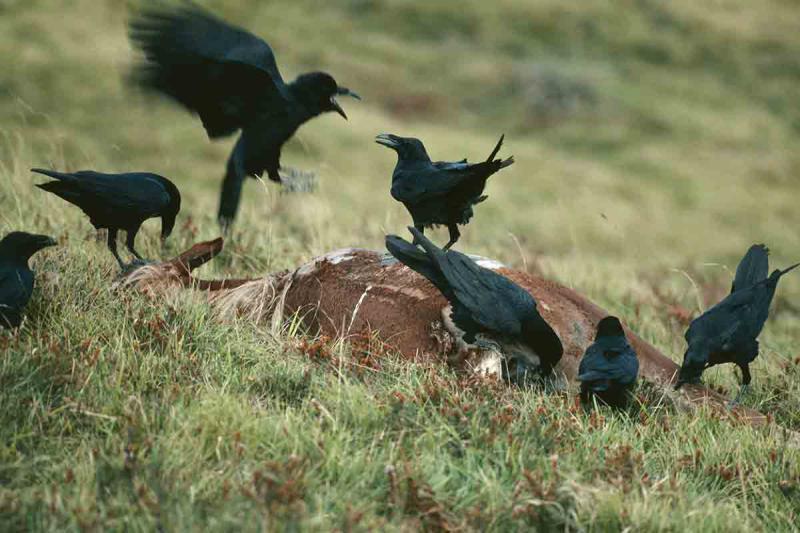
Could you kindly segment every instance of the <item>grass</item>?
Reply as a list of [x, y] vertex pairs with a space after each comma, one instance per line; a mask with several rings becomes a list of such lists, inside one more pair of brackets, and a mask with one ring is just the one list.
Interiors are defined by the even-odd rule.
[[[36, 256], [37, 288], [21, 331], [0, 333], [0, 525], [3, 530], [151, 529], [188, 530], [466, 529], [796, 531], [800, 515], [800, 452], [788, 447], [778, 425], [759, 431], [725, 422], [708, 413], [684, 414], [649, 400], [639, 415], [576, 411], [572, 397], [474, 382], [445, 368], [410, 363], [370, 346], [315, 342], [291, 328], [277, 335], [244, 322], [221, 324], [193, 297], [177, 303], [110, 291], [116, 264], [80, 213], [32, 187], [31, 166], [157, 171], [181, 186], [185, 205], [167, 250], [157, 248], [158, 222], [148, 222], [138, 240], [146, 256], [168, 256], [201, 239], [216, 238], [217, 191], [231, 141], [208, 143], [198, 121], [170, 105], [128, 90], [122, 81], [134, 58], [124, 35], [128, 7], [113, 0], [12, 1], [0, 3], [0, 233], [19, 228], [57, 236], [62, 245]], [[739, 257], [751, 242], [767, 242], [779, 267], [798, 260], [798, 214], [800, 41], [797, 6], [790, 2], [590, 1], [572, 5], [548, 0], [435, 2], [362, 0], [227, 3], [217, 0], [203, 3], [270, 40], [286, 77], [321, 66], [366, 97], [364, 103], [345, 102], [349, 123], [332, 114], [306, 125], [284, 151], [284, 163], [319, 174], [320, 190], [312, 195], [286, 194], [254, 181], [247, 184], [240, 220], [224, 254], [201, 272], [206, 277], [255, 275], [295, 266], [316, 255], [346, 245], [380, 248], [386, 232], [403, 233], [408, 214], [387, 195], [394, 155], [371, 140], [380, 131], [421, 137], [436, 159], [484, 158], [503, 131], [518, 163], [490, 182], [488, 200], [465, 231], [460, 248], [535, 270], [576, 289], [618, 316], [665, 353], [681, 360], [686, 313], [694, 314], [723, 295]], [[789, 429], [800, 430], [799, 278], [788, 275], [780, 285], [747, 402]], [[733, 395], [739, 376], [725, 366], [706, 373], [705, 381]]]

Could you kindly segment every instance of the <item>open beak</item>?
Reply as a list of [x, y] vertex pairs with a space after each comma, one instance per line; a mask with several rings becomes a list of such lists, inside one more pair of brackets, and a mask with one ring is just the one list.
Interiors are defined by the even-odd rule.
[[337, 91], [337, 95], [342, 96], [349, 96], [353, 98], [358, 100], [362, 100], [362, 99], [358, 94], [351, 90], [345, 87], [338, 87]]
[[348, 118], [346, 114], [342, 108], [336, 100], [336, 96], [349, 96], [358, 100], [362, 100], [360, 96], [346, 87], [338, 87], [335, 95], [331, 96], [330, 102], [334, 110], [339, 114], [346, 120]]
[[339, 114], [346, 120], [348, 119], [347, 115], [337, 101], [336, 102], [335, 96], [330, 97], [330, 102], [334, 110]]
[[382, 133], [375, 137], [375, 142], [379, 144], [383, 145], [392, 149], [396, 149], [399, 145], [399, 143], [394, 135]]

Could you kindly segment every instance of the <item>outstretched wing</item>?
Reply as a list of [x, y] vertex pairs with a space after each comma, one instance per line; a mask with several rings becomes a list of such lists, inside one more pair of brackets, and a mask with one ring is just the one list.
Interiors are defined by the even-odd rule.
[[140, 85], [164, 93], [200, 116], [208, 135], [213, 138], [228, 135], [247, 124], [256, 113], [285, 105], [288, 98], [287, 87], [278, 69], [272, 49], [265, 41], [240, 28], [230, 25], [193, 4], [187, 3], [176, 9], [152, 9], [144, 11], [130, 25], [130, 40], [144, 52], [147, 61], [135, 71], [134, 78]]

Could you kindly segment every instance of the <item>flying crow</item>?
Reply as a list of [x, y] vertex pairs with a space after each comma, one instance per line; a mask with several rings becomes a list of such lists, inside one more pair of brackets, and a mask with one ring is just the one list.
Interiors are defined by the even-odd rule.
[[635, 352], [628, 342], [619, 319], [613, 316], [607, 316], [598, 323], [595, 342], [588, 347], [581, 360], [577, 379], [582, 383], [580, 396], [583, 403], [588, 403], [593, 395], [610, 406], [625, 407], [629, 398], [629, 393], [638, 375], [639, 363]]
[[775, 270], [767, 277], [769, 249], [761, 243], [751, 247], [738, 265], [730, 294], [693, 321], [686, 332], [687, 349], [675, 389], [686, 383], [698, 383], [705, 368], [724, 363], [735, 363], [742, 370], [742, 386], [734, 402], [738, 402], [749, 386], [751, 379], [749, 366], [759, 354], [759, 344], [757, 339], [768, 317], [769, 309], [779, 280], [782, 276], [800, 265], [796, 264], [784, 270]]
[[561, 358], [563, 350], [559, 337], [538, 312], [536, 302], [528, 292], [504, 276], [478, 265], [464, 254], [454, 251], [444, 251], [438, 248], [415, 228], [409, 227], [414, 239], [425, 251], [397, 236], [391, 235], [386, 236], [386, 247], [395, 258], [430, 281], [450, 303], [450, 318], [457, 328], [463, 332], [462, 340], [468, 344], [500, 352], [505, 357], [504, 375], [515, 381], [524, 379], [526, 373], [535, 372], [541, 375], [548, 375]]
[[243, 182], [246, 176], [261, 176], [265, 170], [270, 180], [281, 182], [279, 173], [281, 148], [304, 122], [325, 112], [334, 111], [347, 118], [335, 97], [345, 95], [360, 99], [358, 95], [346, 88], [339, 86], [332, 76], [324, 72], [304, 73], [287, 85], [280, 74], [272, 49], [265, 41], [240, 28], [230, 25], [188, 1], [176, 9], [153, 9], [145, 11], [130, 24], [130, 40], [144, 52], [146, 62], [135, 71], [133, 80], [141, 86], [168, 96], [190, 111], [199, 115], [209, 138], [214, 139], [231, 135], [238, 130], [242, 132], [229, 158], [220, 198], [219, 219], [225, 230], [232, 222], [238, 209]]
[[456, 162], [432, 162], [422, 142], [415, 138], [404, 138], [389, 134], [381, 134], [376, 137], [377, 143], [397, 151], [398, 161], [393, 173], [391, 192], [393, 198], [404, 204], [412, 216], [414, 226], [422, 235], [425, 228], [442, 224], [448, 227], [450, 239], [443, 249], [448, 250], [460, 237], [458, 226], [467, 224], [474, 214], [472, 206], [485, 200], [488, 196], [482, 195], [487, 179], [496, 172], [514, 163], [513, 156], [503, 160], [495, 159], [504, 139], [503, 135], [485, 162], [470, 164], [466, 159]]
[[10, 232], [0, 242], [0, 327], [16, 328], [21, 324], [22, 312], [31, 297], [34, 285], [34, 273], [28, 265], [28, 261], [32, 255], [43, 248], [55, 245], [55, 241], [51, 237], [21, 232]]
[[42, 169], [31, 169], [33, 171], [56, 179], [36, 186], [52, 193], [77, 206], [87, 214], [95, 228], [108, 228], [108, 246], [123, 270], [127, 267], [118, 254], [116, 240], [118, 231], [123, 230], [127, 232], [126, 246], [139, 262], [145, 261], [134, 249], [135, 237], [143, 222], [150, 218], [161, 217], [162, 221], [161, 237], [163, 242], [171, 233], [181, 204], [181, 197], [178, 189], [170, 180], [156, 174], [146, 173], [105, 174], [92, 171], [82, 171], [74, 173], [64, 173]]

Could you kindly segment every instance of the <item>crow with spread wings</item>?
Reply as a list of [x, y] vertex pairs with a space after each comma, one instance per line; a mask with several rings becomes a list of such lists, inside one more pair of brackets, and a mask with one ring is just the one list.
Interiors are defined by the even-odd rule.
[[241, 129], [241, 134], [229, 158], [222, 188], [218, 217], [224, 229], [235, 219], [245, 176], [260, 176], [266, 171], [270, 180], [280, 182], [280, 149], [305, 122], [325, 112], [334, 111], [347, 118], [335, 97], [345, 95], [360, 99], [354, 92], [338, 85], [332, 76], [323, 72], [313, 72], [300, 75], [290, 83], [286, 83], [279, 72], [272, 49], [265, 41], [240, 28], [228, 24], [190, 2], [185, 2], [177, 8], [151, 8], [144, 11], [130, 23], [130, 36], [133, 43], [143, 51], [146, 61], [135, 70], [133, 80], [141, 86], [168, 96], [192, 112], [198, 114], [209, 137], [215, 139], [228, 136]]

